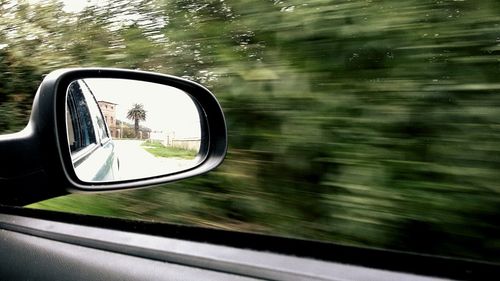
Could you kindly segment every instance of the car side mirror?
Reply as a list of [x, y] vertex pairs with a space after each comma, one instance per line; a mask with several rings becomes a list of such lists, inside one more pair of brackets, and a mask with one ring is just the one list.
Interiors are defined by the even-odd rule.
[[223, 161], [227, 147], [226, 125], [221, 107], [212, 93], [201, 85], [178, 77], [140, 71], [101, 68], [60, 69], [47, 75], [41, 84], [34, 101], [30, 122], [22, 132], [0, 137], [0, 153], [11, 156], [12, 163], [0, 171], [0, 184], [11, 187], [2, 187], [0, 202], [24, 202], [37, 200], [41, 197], [50, 197], [70, 191], [88, 192], [126, 189], [170, 182], [198, 175], [214, 169]]

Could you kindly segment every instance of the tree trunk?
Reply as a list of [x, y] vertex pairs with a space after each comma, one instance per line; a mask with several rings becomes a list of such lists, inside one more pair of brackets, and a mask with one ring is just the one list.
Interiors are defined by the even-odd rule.
[[134, 125], [135, 133], [135, 138], [139, 138], [139, 120], [137, 117], [135, 120], [135, 127]]

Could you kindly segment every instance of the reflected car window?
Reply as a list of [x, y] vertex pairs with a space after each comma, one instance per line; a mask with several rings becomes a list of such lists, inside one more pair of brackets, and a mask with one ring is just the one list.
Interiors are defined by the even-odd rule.
[[70, 146], [71, 152], [76, 152], [92, 144], [96, 143], [96, 138], [92, 121], [88, 107], [80, 86], [78, 83], [72, 83], [68, 90], [67, 108], [68, 108], [67, 114], [68, 126], [68, 130], [70, 130], [69, 137]]
[[[98, 106], [93, 93], [91, 91], [86, 83], [82, 80], [80, 85], [83, 93], [87, 100], [89, 101], [88, 104], [90, 110], [90, 114], [91, 114], [97, 126], [97, 130], [99, 134], [100, 140], [104, 139], [109, 138], [108, 129], [107, 130], [107, 125], [104, 119], [101, 111]], [[77, 83], [79, 82], [74, 82]]]

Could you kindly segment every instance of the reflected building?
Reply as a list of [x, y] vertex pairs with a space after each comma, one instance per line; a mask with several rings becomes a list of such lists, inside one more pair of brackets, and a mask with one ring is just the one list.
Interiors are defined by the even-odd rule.
[[119, 136], [116, 119], [116, 108], [117, 104], [111, 102], [103, 101], [98, 101], [99, 106], [104, 116], [105, 120], [107, 123], [112, 137], [114, 138], [118, 138]]

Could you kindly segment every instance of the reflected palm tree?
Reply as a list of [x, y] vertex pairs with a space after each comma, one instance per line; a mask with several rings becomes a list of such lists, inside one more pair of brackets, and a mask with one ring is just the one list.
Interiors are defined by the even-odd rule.
[[143, 107], [143, 104], [137, 104], [137, 103], [133, 105], [133, 107], [128, 111], [127, 116], [127, 118], [134, 121], [135, 138], [139, 138], [139, 121], [145, 121], [146, 119], [146, 111]]

